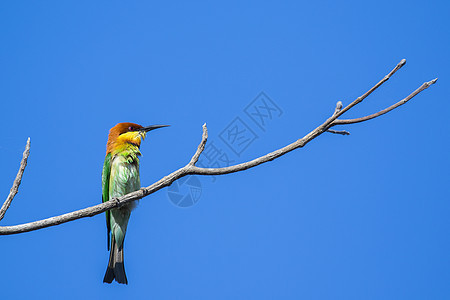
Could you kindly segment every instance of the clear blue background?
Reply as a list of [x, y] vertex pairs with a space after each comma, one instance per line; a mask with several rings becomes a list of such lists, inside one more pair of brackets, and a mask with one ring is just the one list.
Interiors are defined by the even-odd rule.
[[152, 132], [142, 146], [141, 181], [145, 187], [187, 163], [200, 141], [202, 123], [207, 122], [211, 139], [218, 140], [219, 133], [263, 90], [284, 110], [238, 160], [242, 163], [299, 139], [324, 121], [333, 112], [337, 99], [348, 104], [388, 73], [404, 57], [408, 64], [368, 99], [345, 116], [359, 118], [397, 102], [425, 82], [439, 76], [438, 83], [392, 113], [369, 122], [345, 127], [351, 136], [324, 134], [306, 146], [277, 160], [242, 173], [202, 179], [202, 197], [196, 205], [181, 210], [169, 201], [165, 189], [141, 200], [130, 221], [124, 250], [129, 286], [102, 283], [108, 257], [104, 214], [25, 234], [0, 237], [2, 299], [58, 298], [131, 299], [450, 299], [449, 113], [450, 26], [448, 1], [379, 1], [204, 2], [94, 1], [5, 1], [0, 4], [0, 112], [1, 196], [5, 199], [16, 174], [27, 137], [31, 137], [31, 154], [20, 190], [0, 225], [20, 224], [94, 205], [101, 201], [101, 173], [108, 130], [118, 122], [130, 121], [142, 124], [172, 124], [170, 128]]

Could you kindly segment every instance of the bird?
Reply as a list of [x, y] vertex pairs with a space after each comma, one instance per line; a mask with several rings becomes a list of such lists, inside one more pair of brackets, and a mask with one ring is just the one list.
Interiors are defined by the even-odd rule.
[[[110, 129], [107, 142], [106, 153], [102, 171], [102, 203], [140, 189], [139, 161], [141, 141], [145, 139], [147, 132], [156, 129], [169, 126], [170, 125], [153, 125], [145, 127], [134, 123], [126, 122], [119, 123]], [[124, 255], [123, 248], [126, 231], [131, 212], [136, 207], [136, 201], [113, 209], [106, 211], [107, 235], [107, 247], [110, 252], [108, 266], [104, 277], [103, 282], [111, 284], [114, 279], [119, 283], [124, 284], [128, 284], [124, 266]]]

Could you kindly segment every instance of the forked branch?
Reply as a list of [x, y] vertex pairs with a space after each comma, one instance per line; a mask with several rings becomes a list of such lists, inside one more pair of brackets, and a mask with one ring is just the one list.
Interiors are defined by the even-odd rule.
[[[197, 167], [196, 164], [205, 147], [207, 141], [208, 135], [206, 124], [203, 125], [203, 130], [202, 139], [195, 153], [189, 163], [185, 166], [166, 176], [149, 186], [123, 196], [94, 206], [61, 215], [33, 222], [12, 226], [0, 226], [0, 235], [14, 234], [31, 231], [60, 224], [81, 218], [93, 216], [147, 196], [167, 186], [171, 185], [174, 181], [187, 175], [222, 175], [245, 170], [273, 160], [294, 150], [303, 147], [312, 140], [325, 132], [347, 135], [348, 131], [338, 130], [332, 130], [332, 126], [357, 123], [366, 121], [380, 116], [404, 104], [436, 82], [437, 78], [423, 84], [404, 99], [389, 107], [376, 113], [364, 117], [353, 119], [337, 119], [342, 115], [353, 107], [361, 102], [374, 91], [385, 82], [407, 62], [403, 59], [391, 72], [365, 93], [349, 104], [344, 107], [340, 101], [337, 104], [332, 116], [323, 123], [302, 138], [282, 148], [250, 161], [223, 168], [205, 168]], [[16, 188], [11, 198], [9, 197], [3, 206], [0, 211], [0, 221], [8, 207], [17, 190]], [[24, 152], [25, 165], [19, 170], [17, 188], [26, 163], [25, 153]], [[29, 140], [25, 152], [29, 151]], [[13, 187], [16, 185], [17, 177]]]

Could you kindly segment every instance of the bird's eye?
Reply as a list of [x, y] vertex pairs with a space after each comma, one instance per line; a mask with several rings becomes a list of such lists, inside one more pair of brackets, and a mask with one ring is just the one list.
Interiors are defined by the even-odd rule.
[[133, 131], [135, 129], [131, 126], [129, 127], [128, 128], [129, 131]]

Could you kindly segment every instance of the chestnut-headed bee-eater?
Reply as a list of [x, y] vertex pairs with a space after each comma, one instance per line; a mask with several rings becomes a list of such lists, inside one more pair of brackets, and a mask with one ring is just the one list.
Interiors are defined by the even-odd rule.
[[[169, 125], [154, 125], [146, 127], [132, 123], [119, 123], [110, 129], [108, 138], [106, 155], [102, 172], [102, 201], [104, 202], [140, 189], [139, 162], [141, 140], [145, 139], [146, 133], [155, 129], [168, 126]], [[119, 283], [126, 284], [128, 283], [124, 267], [124, 260], [123, 245], [131, 210], [135, 207], [136, 203], [131, 203], [118, 208], [106, 212], [106, 218], [108, 238], [108, 249], [110, 253], [108, 266], [103, 281], [110, 284], [114, 279]]]

